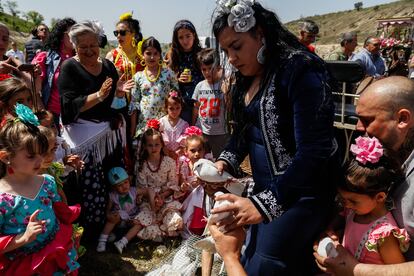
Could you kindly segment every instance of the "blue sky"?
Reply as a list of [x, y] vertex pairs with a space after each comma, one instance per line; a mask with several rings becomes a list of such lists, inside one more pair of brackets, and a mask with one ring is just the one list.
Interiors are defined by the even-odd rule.
[[[45, 17], [45, 23], [50, 24], [51, 18], [61, 18], [69, 16], [78, 21], [88, 19], [98, 20], [102, 22], [109, 39], [114, 39], [112, 32], [115, 28], [115, 24], [119, 16], [123, 13], [129, 11], [133, 11], [135, 16], [140, 22], [144, 37], [153, 36], [157, 38], [160, 42], [166, 43], [171, 41], [173, 27], [176, 21], [183, 19], [188, 19], [193, 22], [196, 27], [199, 36], [205, 36], [210, 34], [210, 29], [211, 15], [215, 5], [215, 0], [99, 0], [71, 0], [67, 1], [51, 0], [17, 0], [18, 8], [21, 12], [26, 12], [30, 10], [36, 10]], [[392, 2], [391, 0], [276, 0], [260, 0], [263, 6], [272, 10], [277, 13], [282, 22], [286, 22], [300, 18], [300, 17], [339, 11], [353, 9], [355, 2], [362, 1], [365, 7]], [[2, 1], [4, 7], [5, 1]]]

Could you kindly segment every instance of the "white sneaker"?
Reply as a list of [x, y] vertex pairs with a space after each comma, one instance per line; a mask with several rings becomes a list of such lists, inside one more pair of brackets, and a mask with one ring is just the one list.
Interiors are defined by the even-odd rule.
[[110, 233], [108, 238], [108, 242], [112, 243], [113, 242], [116, 240], [116, 235], [114, 233]]
[[97, 252], [102, 252], [106, 251], [106, 241], [99, 241], [96, 249]]
[[121, 240], [114, 242], [114, 245], [120, 254], [122, 254], [123, 250], [126, 246], [122, 240], [121, 238]]

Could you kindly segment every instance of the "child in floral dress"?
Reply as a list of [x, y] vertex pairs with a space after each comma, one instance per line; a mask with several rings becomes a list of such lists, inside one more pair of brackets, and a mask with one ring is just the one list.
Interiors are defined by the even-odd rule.
[[[140, 151], [139, 158], [136, 164], [137, 182], [137, 187], [142, 188], [147, 188], [153, 192], [154, 196], [154, 208], [151, 207], [149, 203], [145, 201], [139, 206], [140, 210], [138, 217], [139, 223], [145, 227], [139, 231], [138, 236], [143, 239], [160, 241], [165, 236], [177, 236], [182, 228], [182, 220], [180, 212], [181, 204], [172, 197], [174, 191], [179, 191], [178, 180], [175, 161], [164, 154], [162, 149], [164, 145], [161, 133], [157, 130], [160, 124], [154, 124], [154, 128], [150, 127], [143, 133], [141, 141], [142, 145]], [[151, 126], [154, 121], [150, 121], [149, 124]]]
[[43, 161], [43, 156], [48, 150], [48, 138], [38, 130], [39, 122], [30, 109], [23, 105], [17, 103], [16, 108], [17, 118], [6, 122], [0, 129], [0, 231], [0, 275], [52, 275], [56, 273], [71, 275], [77, 275], [78, 266], [72, 224], [80, 212], [79, 206], [69, 207], [63, 202], [57, 191], [55, 180], [49, 174], [37, 175]]
[[164, 101], [170, 91], [174, 90], [178, 90], [178, 83], [175, 75], [170, 69], [162, 67], [161, 52], [162, 54], [160, 43], [153, 37], [148, 37], [142, 44], [142, 53], [145, 64], [144, 70], [136, 73], [134, 77], [135, 85], [131, 94], [132, 95], [130, 107], [131, 121], [131, 136], [138, 136], [144, 132], [146, 123], [150, 119], [158, 119], [166, 115], [164, 108]]

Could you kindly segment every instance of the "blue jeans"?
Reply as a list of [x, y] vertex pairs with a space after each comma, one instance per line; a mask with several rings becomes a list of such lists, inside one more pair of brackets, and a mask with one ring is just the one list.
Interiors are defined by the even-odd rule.
[[294, 275], [313, 275], [316, 273], [312, 246], [314, 241], [323, 229], [325, 228], [328, 217], [329, 209], [325, 204], [321, 204], [313, 198], [301, 198], [280, 217], [267, 224], [262, 223], [250, 226], [251, 235], [249, 243], [242, 257], [241, 261], [248, 275], [279, 275], [283, 276]]

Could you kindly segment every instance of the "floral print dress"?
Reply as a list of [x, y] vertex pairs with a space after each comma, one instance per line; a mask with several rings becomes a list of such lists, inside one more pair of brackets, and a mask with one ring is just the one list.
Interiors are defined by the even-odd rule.
[[129, 109], [130, 113], [137, 111], [139, 115], [137, 120], [136, 137], [143, 133], [147, 121], [151, 119], [159, 119], [167, 114], [164, 109], [165, 104], [164, 101], [168, 94], [172, 90], [178, 90], [178, 83], [175, 75], [169, 68], [162, 68], [158, 79], [152, 82], [146, 77], [145, 70], [136, 73], [134, 77], [135, 86], [132, 91], [131, 95], [132, 95]]
[[25, 232], [31, 216], [36, 210], [40, 210], [36, 220], [45, 220], [46, 222], [42, 233], [37, 235], [35, 240], [16, 249], [0, 255], [0, 275], [31, 275], [35, 274], [44, 275], [51, 275], [57, 273], [76, 275], [79, 265], [76, 260], [77, 254], [73, 233], [72, 222], [79, 215], [80, 209], [77, 207], [69, 207], [61, 201], [54, 178], [49, 175], [44, 175], [44, 181], [34, 199], [7, 193], [0, 193], [0, 250], [4, 250], [14, 237]]

